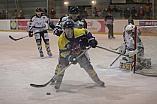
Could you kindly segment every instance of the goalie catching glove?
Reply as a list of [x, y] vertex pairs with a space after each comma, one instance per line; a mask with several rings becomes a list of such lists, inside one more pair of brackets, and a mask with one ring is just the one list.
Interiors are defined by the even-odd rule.
[[97, 42], [94, 38], [92, 38], [87, 41], [89, 41], [89, 45], [93, 48], [95, 48], [96, 47], [98, 43]]
[[33, 37], [33, 31], [29, 31], [29, 37]]

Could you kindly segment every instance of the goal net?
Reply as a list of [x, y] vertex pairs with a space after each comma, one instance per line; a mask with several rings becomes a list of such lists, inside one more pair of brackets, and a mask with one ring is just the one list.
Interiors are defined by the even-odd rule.
[[134, 35], [134, 47], [136, 50], [137, 48], [139, 52], [135, 55], [134, 56], [134, 67], [133, 72], [139, 74], [151, 76], [157, 76], [157, 26], [147, 26], [141, 25], [137, 25], [135, 26]]

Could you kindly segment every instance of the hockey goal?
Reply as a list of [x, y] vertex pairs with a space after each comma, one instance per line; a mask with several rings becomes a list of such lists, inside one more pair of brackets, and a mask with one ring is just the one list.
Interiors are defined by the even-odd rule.
[[135, 55], [134, 56], [134, 67], [133, 72], [136, 73], [146, 75], [153, 76], [157, 76], [157, 26], [140, 25], [136, 25], [135, 27], [134, 34], [134, 48], [139, 50], [139, 53]]

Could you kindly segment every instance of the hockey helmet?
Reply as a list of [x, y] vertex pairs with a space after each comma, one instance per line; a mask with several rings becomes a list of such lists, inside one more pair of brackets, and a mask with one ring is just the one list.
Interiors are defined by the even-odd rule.
[[65, 22], [63, 26], [63, 28], [74, 28], [74, 22], [70, 20], [69, 20]]
[[40, 8], [36, 8], [35, 12], [42, 12], [44, 11]]
[[132, 19], [128, 19], [128, 24], [132, 23], [130, 24], [134, 25], [134, 20]]
[[69, 13], [72, 14], [79, 14], [79, 10], [77, 6], [72, 6], [70, 9]]

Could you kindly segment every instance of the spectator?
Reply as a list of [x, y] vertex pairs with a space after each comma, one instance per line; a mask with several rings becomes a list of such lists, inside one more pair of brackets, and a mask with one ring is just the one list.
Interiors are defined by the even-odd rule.
[[105, 16], [104, 22], [107, 27], [109, 31], [108, 32], [108, 39], [113, 39], [111, 38], [115, 39], [114, 35], [113, 34], [113, 23], [114, 21], [113, 16], [112, 18], [110, 11], [106, 17]]
[[150, 19], [151, 6], [150, 6], [148, 2], [145, 7], [146, 19]]
[[22, 19], [22, 17], [21, 13], [18, 13], [18, 15], [17, 19]]
[[133, 19], [140, 19], [139, 15], [137, 14], [139, 13], [135, 13], [135, 18]]
[[44, 8], [44, 13], [47, 17], [47, 10], [48, 9]]
[[50, 16], [51, 16], [51, 20], [52, 19], [56, 18], [56, 10], [55, 12], [54, 8], [52, 8]]
[[112, 12], [117, 12], [118, 11], [115, 5], [112, 10]]
[[132, 19], [135, 19], [135, 13], [137, 13], [137, 11], [134, 6], [133, 9], [131, 11]]
[[18, 17], [18, 13], [17, 9], [15, 9], [14, 14], [14, 19], [17, 19]]
[[130, 15], [130, 11], [128, 7], [126, 7], [126, 9], [124, 11], [124, 15], [125, 19], [129, 19]]
[[123, 11], [122, 11], [120, 7], [118, 7], [118, 11], [120, 15], [120, 18], [122, 18]]
[[104, 17], [107, 16], [107, 10], [104, 8], [102, 12], [102, 16]]
[[98, 11], [96, 7], [94, 7], [93, 13], [93, 17], [98, 17]]
[[87, 19], [88, 14], [86, 10], [85, 12], [84, 8], [80, 14], [80, 17], [86, 19]]
[[17, 19], [25, 19], [25, 18], [22, 13], [18, 13], [18, 16], [14, 18]]
[[138, 10], [138, 12], [139, 18], [142, 19], [144, 18], [144, 11], [141, 5], [139, 12]]
[[111, 14], [112, 11], [110, 7], [111, 6], [108, 6], [107, 11], [108, 12], [110, 12]]
[[6, 19], [6, 14], [4, 10], [2, 10], [1, 17], [2, 19]]
[[101, 17], [102, 17], [102, 11], [100, 10], [98, 10], [98, 16]]

